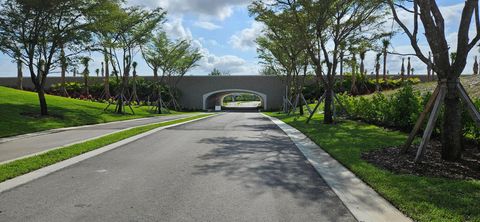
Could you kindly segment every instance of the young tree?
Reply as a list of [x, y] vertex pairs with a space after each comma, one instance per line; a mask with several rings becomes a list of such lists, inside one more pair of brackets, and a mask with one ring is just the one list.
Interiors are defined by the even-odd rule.
[[82, 45], [89, 40], [89, 33], [85, 31], [89, 24], [85, 17], [86, 12], [102, 4], [102, 0], [51, 0], [47, 1], [35, 0], [10, 0], [8, 1], [2, 1], [0, 8], [0, 50], [4, 53], [15, 59], [20, 59], [28, 68], [33, 83], [39, 99], [41, 115], [48, 115], [48, 109], [44, 89], [48, 74], [59, 65], [61, 46], [63, 45], [68, 48], [69, 54], [67, 57], [71, 55], [85, 50]]
[[[297, 32], [304, 33], [307, 51], [314, 66], [317, 74], [320, 78], [322, 71], [322, 62], [320, 59], [319, 51], [326, 64], [326, 78], [324, 79], [325, 95], [324, 118], [324, 123], [329, 124], [333, 123], [333, 100], [335, 81], [340, 58], [340, 47], [347, 44], [353, 40], [353, 42], [359, 42], [378, 38], [386, 34], [378, 32], [378, 26], [384, 22], [383, 0], [327, 0], [321, 1], [305, 0], [303, 1], [288, 1], [287, 4], [289, 9], [295, 16], [296, 27], [300, 28]], [[285, 4], [284, 1], [276, 1], [281, 3]]]
[[[200, 58], [192, 58], [193, 64], [187, 62], [187, 61], [180, 62], [184, 57], [189, 55], [192, 51], [191, 43], [186, 40], [171, 41], [164, 32], [160, 32], [155, 37], [150, 39], [147, 43], [142, 46], [142, 52], [145, 60], [154, 73], [154, 80], [155, 84], [154, 91], [154, 96], [157, 97], [157, 110], [160, 114], [163, 108], [162, 91], [162, 85], [164, 84], [175, 85], [176, 80], [172, 80], [173, 76], [179, 75], [178, 82], [184, 74], [196, 64]], [[176, 101], [170, 101], [175, 107]], [[160, 79], [158, 71], [162, 71]], [[170, 94], [177, 94], [170, 91], [173, 89], [169, 89]], [[186, 71], [182, 74], [181, 70], [185, 70]], [[191, 67], [185, 66], [189, 63]], [[196, 50], [194, 54], [199, 54]], [[180, 68], [182, 65], [184, 69]], [[179, 65], [184, 62], [185, 64]]]
[[[115, 22], [120, 19], [123, 15], [121, 6], [122, 0], [104, 0], [105, 2], [101, 6], [96, 8], [88, 13], [88, 18], [91, 22], [95, 24], [92, 28], [95, 38], [94, 44], [91, 50], [97, 51], [102, 53], [104, 61], [102, 63], [102, 77], [104, 77], [104, 83], [103, 98], [108, 100], [112, 97], [110, 90], [110, 64], [113, 64], [111, 50], [114, 46], [113, 43], [117, 33], [118, 33], [118, 27]], [[118, 81], [118, 74], [117, 79]]]
[[[294, 14], [289, 10], [284, 10], [279, 13], [275, 13], [274, 8], [269, 8], [261, 2], [254, 2], [250, 7], [250, 12], [256, 16], [256, 20], [263, 23], [266, 27], [263, 31], [263, 35], [257, 38], [257, 43], [259, 46], [258, 53], [260, 58], [264, 64], [279, 71], [280, 76], [285, 82], [287, 87], [284, 107], [286, 112], [295, 111], [297, 107], [300, 107], [300, 114], [303, 115], [303, 107], [305, 100], [303, 93], [303, 88], [308, 68], [310, 64], [308, 55], [305, 49], [305, 43], [298, 40], [304, 37], [298, 32], [298, 28], [290, 21], [295, 20]], [[282, 3], [279, 3], [277, 7], [282, 8]], [[291, 106], [291, 110], [286, 108]]]
[[[427, 1], [413, 0], [413, 9], [406, 8], [404, 1], [387, 0], [395, 20], [403, 30], [409, 39], [417, 57], [427, 65], [429, 61], [419, 46], [419, 37], [418, 37], [420, 22], [423, 26], [426, 40], [433, 55], [433, 69], [446, 89], [445, 98], [440, 97], [440, 102], [444, 102], [445, 108], [443, 119], [442, 140], [442, 158], [446, 160], [457, 160], [461, 158], [462, 148], [462, 113], [459, 89], [459, 78], [467, 63], [468, 54], [478, 43], [480, 39], [480, 16], [478, 0], [465, 0], [464, 6], [461, 14], [457, 36], [457, 42], [456, 55], [453, 61], [450, 60], [451, 45], [448, 44], [445, 31], [445, 21], [441, 11], [436, 1], [430, 0]], [[413, 29], [407, 27], [398, 14], [397, 10], [406, 10], [413, 17]], [[469, 38], [472, 21], [476, 23], [473, 38]], [[464, 98], [469, 96], [465, 93]]]
[[224, 75], [219, 69], [215, 68], [207, 75], [212, 76], [220, 76]]
[[127, 92], [130, 73], [132, 68], [133, 58], [139, 51], [141, 46], [145, 44], [152, 36], [154, 31], [158, 29], [160, 24], [164, 21], [166, 13], [160, 8], [150, 10], [137, 7], [128, 7], [123, 9], [121, 14], [114, 23], [114, 30], [116, 30], [111, 47], [108, 53], [112, 55], [114, 61], [112, 66], [114, 71], [122, 76], [122, 82], [119, 91], [116, 96], [117, 102], [115, 111], [120, 114], [125, 113], [125, 103], [129, 103], [125, 96]]
[[198, 49], [193, 47], [190, 41], [180, 41], [175, 51], [174, 49], [173, 57], [179, 59], [174, 59], [174, 65], [172, 71], [167, 73], [167, 79], [168, 89], [171, 100], [170, 102], [175, 110], [179, 111], [181, 108], [177, 100], [178, 96], [177, 86], [188, 71], [197, 66], [197, 63], [201, 60], [202, 56]]

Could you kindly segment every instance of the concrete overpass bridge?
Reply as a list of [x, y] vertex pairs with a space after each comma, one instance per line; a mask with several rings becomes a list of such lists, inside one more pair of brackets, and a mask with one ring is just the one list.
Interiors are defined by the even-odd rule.
[[264, 110], [277, 110], [281, 109], [285, 92], [285, 87], [283, 82], [278, 77], [270, 76], [191, 76], [183, 78], [178, 87], [182, 94], [179, 99], [182, 106], [188, 109], [200, 109], [205, 110], [214, 109], [215, 106], [222, 105], [223, 98], [228, 95], [235, 93], [248, 93], [257, 95], [261, 100]]
[[[285, 92], [285, 86], [280, 78], [273, 76], [184, 76], [177, 86], [180, 91], [179, 103], [186, 109], [191, 110], [205, 110], [214, 109], [216, 105], [222, 105], [223, 98], [229, 94], [238, 93], [249, 93], [257, 95], [262, 101], [263, 110], [277, 110], [281, 109]], [[10, 78], [0, 78], [0, 86], [16, 87], [16, 77]], [[48, 77], [46, 88], [52, 85], [60, 82], [60, 77]], [[72, 78], [68, 76], [66, 82], [76, 82], [83, 83], [83, 77]], [[30, 78], [24, 78], [24, 88], [33, 88]], [[103, 78], [92, 77], [91, 82], [101, 82]], [[152, 77], [141, 77], [147, 80], [152, 80]]]

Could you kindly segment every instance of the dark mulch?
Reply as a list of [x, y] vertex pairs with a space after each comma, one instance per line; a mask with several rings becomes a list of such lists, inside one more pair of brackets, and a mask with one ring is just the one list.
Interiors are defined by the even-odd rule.
[[411, 174], [420, 176], [439, 177], [457, 179], [480, 179], [480, 152], [476, 144], [470, 143], [465, 144], [466, 146], [462, 159], [457, 162], [449, 162], [441, 159], [441, 142], [433, 140], [427, 147], [426, 153], [421, 163], [414, 163], [415, 156], [417, 151], [417, 147], [412, 147], [406, 155], [399, 155], [401, 147], [392, 147], [361, 154], [363, 159], [379, 167], [396, 173], [405, 174]]

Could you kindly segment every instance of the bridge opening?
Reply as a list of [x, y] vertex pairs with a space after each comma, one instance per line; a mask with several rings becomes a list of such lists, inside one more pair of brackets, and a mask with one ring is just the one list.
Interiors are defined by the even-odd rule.
[[215, 111], [250, 111], [267, 110], [267, 98], [265, 94], [258, 92], [248, 90], [230, 89], [225, 90], [221, 90], [205, 94], [203, 97], [204, 101], [204, 110]]
[[257, 95], [250, 93], [233, 93], [225, 96], [222, 101], [222, 110], [229, 110], [233, 111], [240, 110], [238, 111], [245, 110], [258, 110], [261, 108], [262, 104], [261, 98]]

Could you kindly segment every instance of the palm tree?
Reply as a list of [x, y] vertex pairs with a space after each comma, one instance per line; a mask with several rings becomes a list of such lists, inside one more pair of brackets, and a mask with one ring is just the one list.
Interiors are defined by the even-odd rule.
[[388, 50], [387, 52], [389, 45], [390, 47], [390, 41], [391, 40], [385, 39], [382, 40], [383, 48], [383, 79], [386, 80], [387, 78], [387, 62]]
[[136, 80], [137, 82], [137, 73], [136, 69], [138, 65], [138, 63], [134, 61], [132, 64], [133, 69], [132, 90], [133, 91], [132, 94], [131, 101], [133, 100], [137, 102], [137, 105], [141, 104], [140, 103], [137, 93]]
[[87, 96], [89, 95], [89, 84], [88, 80], [89, 76], [89, 63], [91, 59], [88, 57], [83, 57], [81, 60], [81, 62], [84, 67], [83, 75], [84, 79], [84, 84], [86, 97]]
[[380, 90], [379, 74], [380, 72], [380, 61], [382, 54], [383, 53], [378, 53], [376, 56], [375, 75], [376, 73], [376, 91], [379, 92]]

